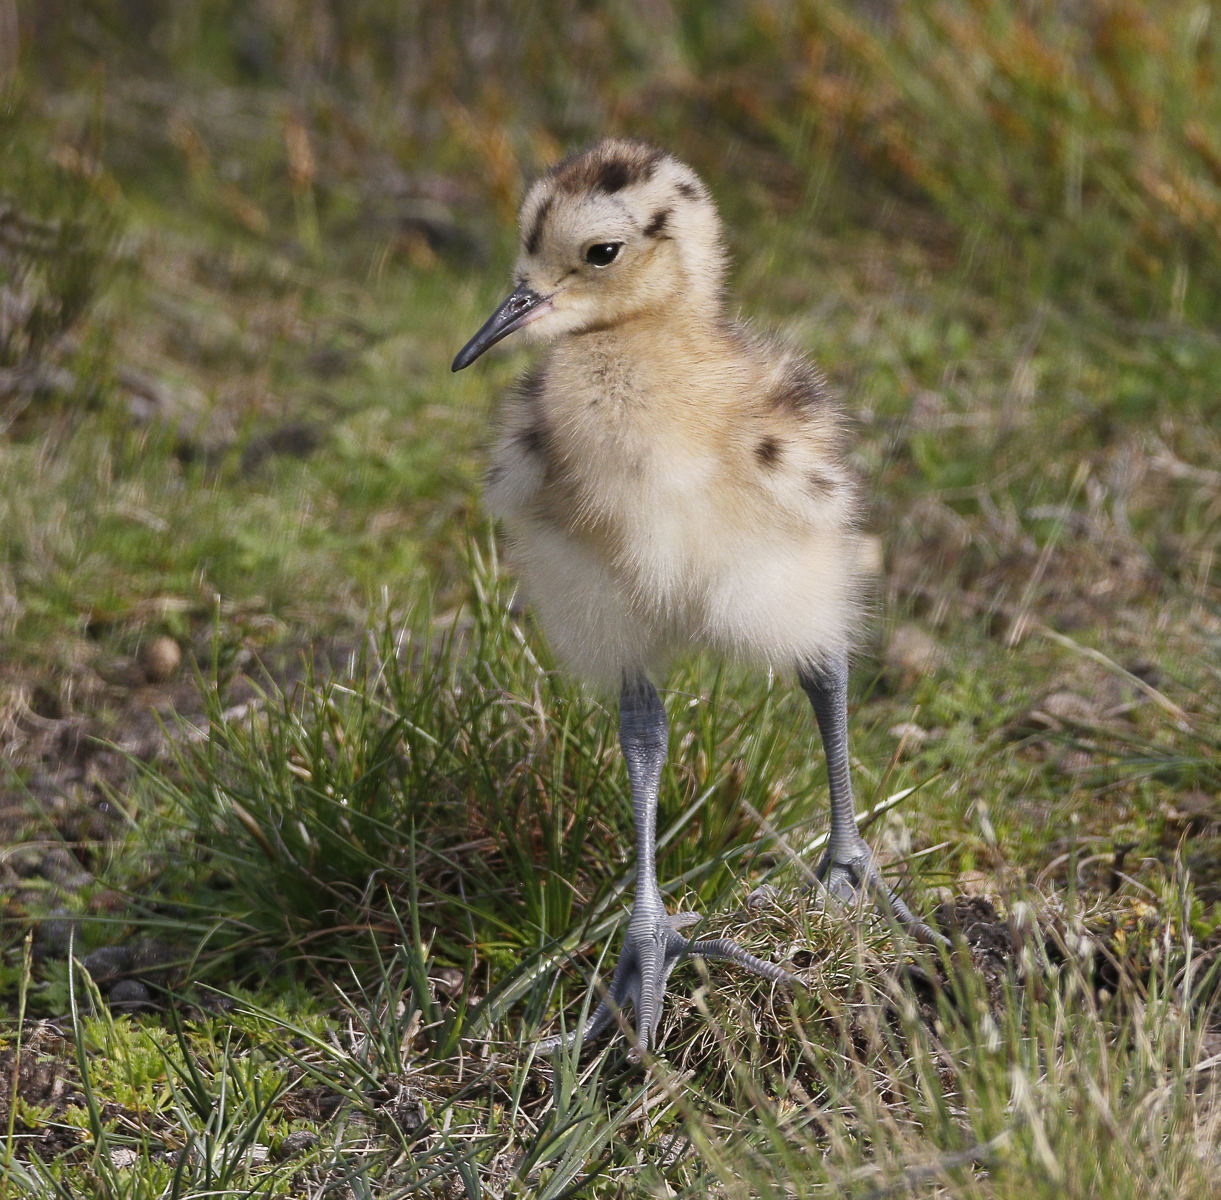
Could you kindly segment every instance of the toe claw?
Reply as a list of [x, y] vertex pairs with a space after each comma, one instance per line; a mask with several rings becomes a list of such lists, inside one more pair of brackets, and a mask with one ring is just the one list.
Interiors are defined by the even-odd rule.
[[835, 858], [829, 849], [815, 873], [822, 883], [826, 893], [850, 905], [858, 905], [867, 895], [884, 914], [890, 915], [913, 936], [924, 944], [948, 944], [945, 938], [915, 916], [905, 903], [881, 876], [871, 849], [862, 838], [848, 855]]
[[[639, 1062], [643, 1053], [655, 1047], [668, 977], [681, 960], [690, 954], [730, 960], [754, 973], [778, 982], [794, 982], [794, 977], [780, 967], [755, 957], [727, 938], [690, 940], [676, 931], [700, 922], [699, 914], [691, 912], [667, 914], [662, 910], [654, 917], [642, 919], [638, 909], [629, 928], [609, 992], [588, 1020], [581, 1035], [583, 1040], [589, 1040], [617, 1018], [629, 1004], [634, 1012], [636, 1024], [634, 1043], [629, 1056], [633, 1062]], [[560, 1047], [570, 1050], [577, 1040], [577, 1030], [569, 1034], [539, 1041], [539, 1052], [549, 1053]]]

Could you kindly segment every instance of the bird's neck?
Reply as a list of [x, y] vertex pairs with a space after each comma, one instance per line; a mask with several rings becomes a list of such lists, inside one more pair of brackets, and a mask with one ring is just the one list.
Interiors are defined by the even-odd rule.
[[726, 344], [726, 321], [719, 306], [713, 309], [698, 309], [688, 305], [675, 305], [666, 309], [651, 310], [606, 326], [598, 326], [564, 337], [552, 350], [557, 367], [566, 372], [575, 370], [591, 376], [604, 377], [608, 364], [614, 364], [639, 377], [645, 364], [666, 374], [696, 372]]

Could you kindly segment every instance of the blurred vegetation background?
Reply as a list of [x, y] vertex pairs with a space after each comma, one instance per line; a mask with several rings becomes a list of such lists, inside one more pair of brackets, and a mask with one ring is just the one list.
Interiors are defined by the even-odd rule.
[[[195, 558], [159, 566], [185, 581], [204, 570], [220, 593], [274, 594], [277, 613], [302, 598], [299, 574], [327, 575], [338, 554], [359, 606], [394, 578], [438, 567], [436, 524], [467, 513], [477, 436], [438, 432], [427, 412], [471, 391], [435, 377], [420, 339], [461, 337], [475, 292], [486, 296], [511, 252], [510, 224], [525, 182], [572, 147], [612, 131], [654, 138], [712, 177], [743, 256], [768, 252], [762, 231], [780, 224], [838, 238], [872, 230], [920, 257], [923, 270], [1004, 302], [1124, 321], [1205, 323], [1221, 299], [1221, 103], [1214, 4], [1090, 0], [1072, 4], [983, 0], [832, 2], [429, 3], [184, 0], [3, 0], [3, 214], [2, 416], [9, 437], [44, 426], [58, 396], [97, 413], [126, 408], [148, 439], [171, 438], [175, 471], [237, 455], [247, 468], [283, 457], [307, 458], [351, 401], [354, 367], [381, 358], [382, 385], [417, 395], [414, 427], [378, 439], [386, 470], [370, 470], [368, 426], [330, 439], [349, 479], [329, 479], [330, 520], [293, 545], [299, 561], [284, 574], [248, 517], [184, 531]], [[153, 565], [135, 529], [121, 576], [109, 577], [73, 533], [75, 603], [34, 565], [56, 559], [53, 529], [35, 533], [17, 507], [6, 520], [3, 636], [41, 631], [40, 618], [104, 623], [135, 601], [128, 580]], [[108, 424], [108, 453], [123, 459], [125, 440]]]
[[[371, 202], [427, 192], [426, 180], [401, 177], [404, 171], [452, 172], [503, 220], [512, 214], [524, 180], [573, 145], [615, 131], [662, 140], [714, 175], [749, 173], [758, 198], [788, 207], [811, 204], [811, 191], [838, 184], [836, 200], [855, 194], [858, 220], [888, 192], [925, 204], [1011, 269], [1016, 257], [1039, 285], [1071, 298], [1098, 293], [1121, 310], [1138, 314], [1203, 312], [1216, 295], [1221, 182], [1215, 19], [1211, 4], [981, 0], [926, 5], [883, 0], [853, 4], [743, 0], [681, 3], [399, 4], [386, 0], [157, 3], [153, 0], [52, 1], [24, 6], [7, 0], [6, 29], [20, 28], [28, 75], [41, 88], [88, 87], [104, 122], [107, 103], [141, 134], [111, 168], [148, 174], [176, 149], [200, 188], [223, 156], [214, 198], [241, 226], [258, 234], [291, 204], [310, 242], [309, 192], [322, 220], [352, 217]], [[207, 114], [157, 112], [171, 105], [167, 87], [185, 97], [211, 93]], [[1036, 235], [1042, 252], [1031, 262], [1025, 235]]]

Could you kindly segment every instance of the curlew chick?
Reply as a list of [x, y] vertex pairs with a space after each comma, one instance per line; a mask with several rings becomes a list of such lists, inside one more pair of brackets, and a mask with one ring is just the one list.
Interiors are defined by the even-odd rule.
[[934, 936], [885, 885], [856, 826], [849, 775], [846, 696], [849, 652], [861, 622], [856, 488], [844, 460], [842, 418], [822, 377], [803, 357], [736, 324], [724, 312], [725, 256], [718, 213], [705, 186], [689, 167], [658, 150], [635, 141], [606, 140], [561, 162], [530, 189], [520, 210], [521, 244], [512, 293], [453, 361], [458, 372], [514, 330], [551, 346], [546, 358], [507, 399], [486, 492], [510, 539], [509, 556], [549, 641], [561, 660], [596, 687], [620, 690], [620, 739], [631, 786], [638, 845], [638, 881], [632, 917], [611, 986], [584, 1031], [591, 1037], [631, 1002], [640, 1046], [654, 1042], [668, 974], [685, 954], [729, 958], [769, 979], [789, 980], [788, 974], [724, 939], [690, 941], [678, 931], [699, 918], [665, 910], [655, 871], [655, 825], [659, 782], [669, 740], [665, 710], [649, 678], [674, 651], [700, 647], [795, 674], [812, 703], [827, 757], [831, 802], [831, 835], [817, 874], [832, 892], [849, 898], [867, 892], [922, 938]]

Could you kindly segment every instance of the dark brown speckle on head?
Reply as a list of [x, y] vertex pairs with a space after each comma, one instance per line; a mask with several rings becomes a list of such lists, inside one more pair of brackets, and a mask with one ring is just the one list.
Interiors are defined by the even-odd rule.
[[779, 439], [771, 435], [767, 435], [760, 440], [754, 449], [756, 458], [762, 468], [773, 469], [778, 463], [782, 454], [783, 446]]
[[593, 174], [592, 181], [597, 189], [612, 194], [622, 190], [632, 182], [637, 173], [631, 163], [621, 160], [613, 159], [601, 164]]
[[646, 236], [655, 238], [663, 235], [672, 212], [667, 207], [654, 213], [643, 231]]
[[551, 173], [558, 190], [574, 194], [590, 191], [599, 191], [612, 195], [628, 186], [650, 180], [665, 156], [663, 152], [643, 143], [631, 142], [610, 142], [571, 155], [556, 166]]
[[524, 242], [525, 249], [528, 254], [533, 255], [537, 253], [540, 247], [543, 228], [547, 216], [553, 204], [553, 196], [547, 196], [539, 204]]

